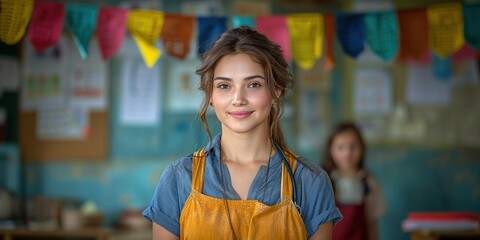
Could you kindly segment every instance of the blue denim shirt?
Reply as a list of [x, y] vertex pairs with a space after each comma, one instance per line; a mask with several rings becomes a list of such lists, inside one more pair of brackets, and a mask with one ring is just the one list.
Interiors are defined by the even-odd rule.
[[[301, 216], [306, 227], [309, 237], [315, 233], [319, 225], [332, 220], [335, 225], [342, 217], [338, 209], [335, 205], [331, 182], [325, 171], [311, 161], [301, 158], [303, 164], [297, 161], [296, 169], [294, 174], [296, 182], [297, 202], [301, 209]], [[157, 185], [150, 205], [143, 211], [143, 215], [150, 221], [158, 224], [177, 236], [180, 235], [179, 219], [184, 205], [191, 191], [192, 153], [177, 160], [165, 169]], [[253, 181], [246, 199], [257, 200], [268, 205], [280, 203], [282, 162], [280, 154], [278, 152], [270, 159], [270, 168], [266, 182], [267, 166], [262, 165]], [[223, 167], [227, 199], [240, 199], [232, 185], [227, 166], [219, 161], [220, 152], [219, 145], [221, 135], [217, 135], [210, 145], [206, 147], [207, 153], [205, 167], [203, 189], [202, 193], [217, 198], [223, 198], [222, 186], [219, 180], [220, 167]]]

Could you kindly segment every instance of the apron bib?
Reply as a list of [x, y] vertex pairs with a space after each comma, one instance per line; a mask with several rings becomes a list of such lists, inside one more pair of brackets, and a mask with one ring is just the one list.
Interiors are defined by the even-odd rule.
[[[192, 189], [180, 216], [180, 239], [233, 239], [232, 226], [237, 240], [244, 239], [252, 240], [255, 239], [307, 239], [308, 235], [302, 219], [292, 200], [292, 185], [290, 177], [286, 169], [286, 165], [282, 163], [281, 197], [281, 202], [275, 205], [271, 206], [266, 205], [256, 200], [228, 200], [212, 197], [202, 194], [203, 181], [206, 158], [203, 149], [195, 153], [192, 159]], [[293, 171], [296, 164], [296, 158], [290, 154], [287, 154], [287, 159]], [[230, 212], [232, 227], [230, 226], [228, 217], [226, 203]]]

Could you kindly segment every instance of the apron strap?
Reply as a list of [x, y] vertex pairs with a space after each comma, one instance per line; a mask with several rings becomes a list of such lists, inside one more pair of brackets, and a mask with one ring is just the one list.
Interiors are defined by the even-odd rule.
[[203, 148], [194, 153], [192, 157], [192, 180], [191, 187], [192, 185], [192, 190], [196, 190], [198, 192], [202, 192], [204, 176], [205, 162], [205, 153]]
[[[282, 170], [281, 191], [281, 201], [283, 202], [287, 202], [292, 201], [293, 197], [293, 195], [292, 180], [285, 164], [282, 164]], [[288, 162], [291, 168], [293, 173], [295, 172], [295, 169], [297, 161], [295, 160], [298, 158], [287, 150], [283, 151]]]

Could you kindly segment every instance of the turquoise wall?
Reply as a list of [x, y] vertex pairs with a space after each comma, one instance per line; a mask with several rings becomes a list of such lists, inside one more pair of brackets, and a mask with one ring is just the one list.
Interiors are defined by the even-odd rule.
[[[118, 59], [113, 58], [110, 63], [111, 72], [110, 79], [110, 157], [101, 162], [95, 163], [79, 161], [69, 161], [45, 163], [23, 163], [21, 185], [17, 191], [26, 196], [43, 195], [57, 197], [94, 201], [100, 209], [108, 215], [108, 224], [112, 225], [120, 211], [127, 208], [142, 209], [147, 206], [152, 196], [154, 187], [166, 166], [179, 157], [192, 151], [203, 145], [207, 138], [194, 113], [176, 113], [162, 112], [162, 125], [153, 127], [125, 127], [118, 122], [119, 102], [119, 91], [118, 78], [119, 66]], [[401, 231], [401, 223], [410, 211], [444, 211], [448, 210], [480, 212], [480, 149], [456, 149], [410, 146], [370, 146], [367, 158], [367, 166], [378, 179], [384, 190], [388, 210], [385, 216], [380, 219], [380, 235], [382, 240], [408, 240], [409, 236]], [[346, 103], [343, 94], [345, 72], [340, 58], [332, 74], [329, 103], [330, 113], [328, 126], [344, 117]], [[16, 93], [4, 93], [0, 98], [0, 106], [6, 107], [10, 114], [9, 123], [9, 141], [15, 143], [17, 139], [16, 132], [16, 116], [18, 104]], [[287, 119], [284, 124], [289, 143], [296, 150], [296, 125], [295, 119]], [[298, 153], [318, 162], [322, 152], [320, 148], [316, 151]], [[1, 151], [11, 151], [12, 145], [0, 144], [0, 159], [5, 158]], [[280, 5], [275, 12], [287, 12]], [[7, 54], [19, 51], [15, 49], [7, 49]], [[218, 130], [213, 119], [211, 119], [215, 131]]]
[[480, 213], [480, 149], [433, 149], [414, 147], [370, 147], [367, 159], [367, 167], [377, 178], [382, 185], [387, 205], [387, 213], [380, 221], [380, 235], [383, 240], [406, 240], [410, 237], [401, 231], [401, 223], [407, 216], [408, 212], [415, 211], [466, 211]]

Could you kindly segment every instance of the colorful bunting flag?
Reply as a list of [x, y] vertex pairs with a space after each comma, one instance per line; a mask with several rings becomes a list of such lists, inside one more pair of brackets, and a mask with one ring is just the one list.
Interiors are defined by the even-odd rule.
[[425, 9], [420, 9], [418, 10], [406, 10], [398, 11], [397, 14], [399, 24], [400, 32], [400, 45], [399, 58], [403, 60], [412, 59], [420, 59], [427, 54], [429, 50], [428, 33], [428, 24], [427, 15]]
[[449, 56], [458, 50], [463, 46], [464, 42], [462, 7], [460, 3], [449, 3], [445, 4], [437, 4], [428, 6], [427, 11], [429, 30], [429, 40], [432, 51], [442, 58]]
[[470, 60], [476, 57], [476, 54], [474, 50], [470, 45], [466, 44], [464, 44], [464, 46], [458, 51], [453, 54], [452, 59], [453, 62], [456, 63]]
[[107, 60], [121, 48], [125, 35], [126, 29], [126, 25], [128, 14], [128, 9], [102, 7], [99, 11], [97, 27], [97, 35], [102, 56], [103, 60]]
[[371, 50], [379, 56], [385, 61], [389, 61], [391, 59], [397, 54], [399, 46], [398, 29], [398, 24], [395, 12], [391, 11], [376, 13], [369, 13], [364, 16], [365, 32], [367, 42]]
[[287, 22], [289, 29], [291, 44], [292, 45], [293, 59], [298, 66], [306, 70], [310, 69], [314, 65], [315, 61], [321, 57], [323, 48], [323, 39], [324, 29], [323, 16], [320, 14], [291, 14], [287, 16]]
[[227, 17], [197, 17], [197, 25], [198, 29], [197, 33], [198, 41], [198, 54], [201, 55], [207, 51], [211, 47], [215, 41], [220, 35], [226, 31], [227, 27]]
[[67, 25], [73, 36], [73, 38], [82, 59], [86, 59], [88, 55], [88, 49], [90, 41], [92, 35], [95, 30], [97, 18], [97, 7], [88, 5], [78, 4], [67, 4], [67, 11], [66, 15], [67, 21]]
[[289, 36], [288, 29], [285, 16], [276, 15], [278, 16], [271, 16], [257, 17], [256, 22], [257, 31], [263, 34], [272, 41], [278, 44], [282, 48], [284, 57], [287, 62], [291, 62], [291, 57]]
[[24, 36], [26, 28], [29, 22], [32, 12], [34, 5], [34, 0], [0, 0], [0, 41], [10, 45], [15, 44]]
[[451, 57], [440, 58], [435, 54], [433, 54], [433, 75], [440, 80], [444, 81], [448, 81], [451, 78], [452, 74], [452, 68], [453, 70], [452, 64]]
[[163, 45], [166, 50], [168, 55], [175, 57], [182, 60], [185, 59], [190, 51], [190, 47], [191, 41], [193, 34], [195, 22], [195, 18], [193, 16], [181, 15], [169, 14], [165, 14], [165, 21], [161, 35]]
[[333, 50], [333, 46], [336, 29], [335, 24], [335, 17], [332, 15], [326, 15], [324, 16], [325, 46], [325, 66], [327, 70], [332, 70], [335, 64], [335, 60]]
[[160, 50], [155, 47], [155, 43], [160, 36], [164, 21], [164, 13], [156, 11], [137, 10], [133, 10], [129, 12], [127, 24], [128, 31], [132, 34], [135, 41], [140, 50], [141, 53], [148, 68], [152, 68], [154, 66], [161, 54]]
[[253, 29], [255, 29], [255, 21], [254, 17], [250, 16], [233, 16], [232, 18], [232, 22], [233, 28], [236, 28], [242, 26], [248, 26]]
[[465, 39], [472, 48], [476, 50], [480, 50], [480, 27], [478, 27], [480, 20], [480, 3], [476, 3], [474, 4], [463, 4], [463, 11], [464, 31], [464, 35]]
[[29, 26], [28, 34], [28, 38], [31, 44], [32, 44], [36, 51], [41, 52], [47, 48], [56, 44], [57, 44], [60, 39], [63, 27], [65, 14], [65, 4], [52, 2], [36, 1]]
[[336, 19], [337, 35], [340, 43], [344, 52], [354, 58], [356, 58], [364, 49], [364, 40], [365, 36], [364, 27], [363, 14], [337, 14]]

